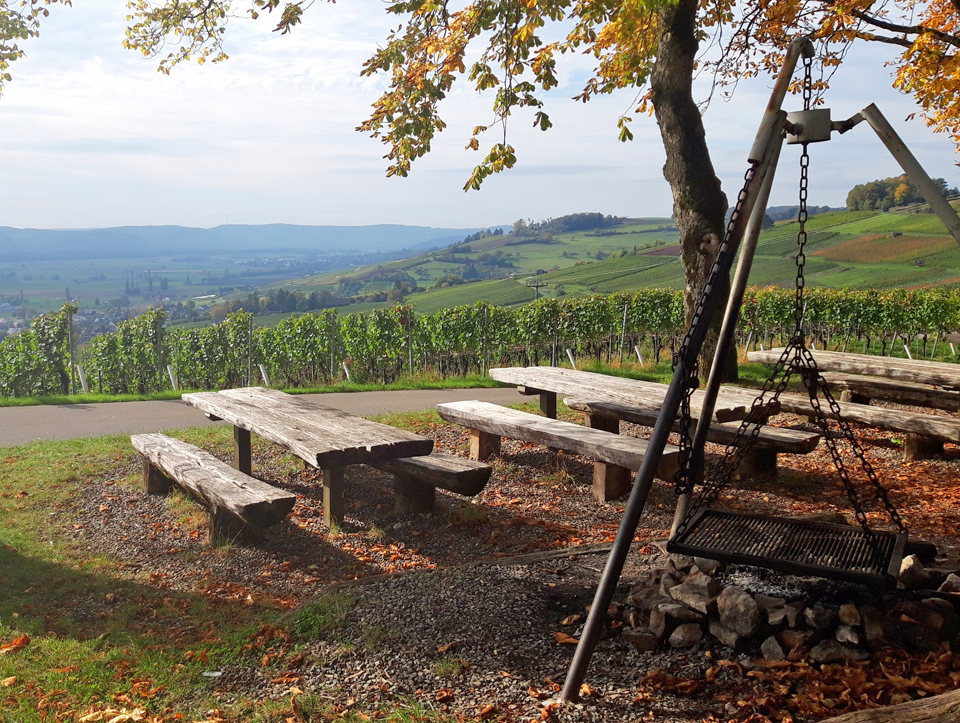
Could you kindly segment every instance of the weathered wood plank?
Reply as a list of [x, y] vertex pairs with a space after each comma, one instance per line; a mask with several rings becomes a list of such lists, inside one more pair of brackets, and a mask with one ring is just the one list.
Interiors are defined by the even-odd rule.
[[935, 386], [905, 381], [901, 379], [891, 379], [849, 374], [838, 372], [826, 372], [822, 374], [831, 391], [848, 391], [869, 399], [881, 399], [908, 405], [939, 409], [955, 412], [960, 411], [960, 391], [943, 389]]
[[268, 527], [282, 520], [292, 509], [296, 500], [295, 495], [243, 474], [204, 451], [179, 440], [160, 434], [132, 435], [131, 443], [151, 464], [162, 470], [181, 487], [203, 500], [214, 511], [226, 511], [254, 527]]
[[403, 458], [372, 463], [372, 466], [382, 471], [398, 475], [407, 475], [436, 487], [466, 496], [475, 496], [482, 491], [490, 479], [493, 469], [490, 465], [458, 456], [437, 452], [426, 456]]
[[[481, 401], [463, 401], [437, 405], [438, 413], [444, 420], [491, 434], [545, 445], [572, 452], [633, 470], [638, 469], [647, 450], [646, 440], [618, 435], [570, 423], [539, 416]], [[661, 479], [669, 479], [676, 470], [678, 449], [669, 445], [663, 453], [658, 473]]]
[[[912, 413], [853, 403], [839, 402], [840, 416], [849, 421], [860, 423], [870, 427], [909, 434], [915, 434], [954, 443], [960, 442], [960, 419], [919, 413]], [[780, 400], [783, 411], [810, 416], [813, 411], [808, 397], [794, 394], [782, 394]], [[821, 407], [828, 418], [836, 418], [825, 403]]]
[[[897, 379], [916, 383], [955, 387], [960, 387], [960, 365], [950, 363], [903, 359], [860, 354], [813, 350], [812, 354], [820, 370]], [[748, 361], [772, 364], [778, 361], [782, 353], [782, 348], [765, 351], [748, 352]]]
[[[489, 373], [492, 378], [502, 383], [523, 387], [526, 393], [532, 393], [536, 390], [546, 390], [563, 395], [622, 403], [626, 405], [658, 410], [662, 405], [668, 385], [563, 368], [549, 367], [490, 368]], [[723, 388], [719, 392], [714, 417], [721, 422], [743, 419], [757, 394], [748, 390]], [[693, 392], [692, 407], [698, 414], [702, 404], [703, 391]]]
[[944, 694], [922, 698], [887, 707], [866, 709], [849, 713], [822, 721], [822, 723], [955, 723], [960, 720], [960, 689]]
[[[754, 444], [754, 448], [796, 454], [805, 454], [813, 451], [821, 440], [818, 433], [774, 427], [765, 424]], [[591, 415], [606, 416], [653, 428], [658, 418], [659, 412], [611, 402], [587, 400], [580, 398], [567, 398], [563, 401], [568, 407]], [[709, 428], [708, 441], [725, 445], [734, 442], [739, 423], [730, 423], [722, 424], [712, 423]], [[679, 421], [673, 424], [673, 431], [680, 431]]]
[[313, 466], [320, 467], [365, 463], [395, 457], [410, 457], [428, 454], [432, 451], [433, 441], [419, 435], [358, 417], [274, 390], [257, 388], [183, 394], [184, 401], [237, 427], [251, 431], [263, 438], [283, 446]]

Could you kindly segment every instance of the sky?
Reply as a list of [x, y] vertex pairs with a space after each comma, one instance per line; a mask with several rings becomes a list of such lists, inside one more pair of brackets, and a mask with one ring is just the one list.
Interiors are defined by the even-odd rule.
[[[463, 228], [508, 224], [520, 218], [537, 220], [585, 211], [633, 217], [670, 215], [672, 200], [662, 173], [664, 157], [655, 120], [638, 116], [632, 125], [636, 140], [625, 145], [617, 141], [616, 119], [632, 105], [629, 91], [583, 104], [572, 100], [593, 66], [589, 58], [575, 56], [561, 63], [561, 82], [546, 101], [555, 128], [545, 133], [531, 128], [532, 112], [520, 111], [511, 121], [508, 140], [518, 150], [516, 168], [488, 179], [479, 192], [461, 190], [481, 154], [464, 149], [472, 126], [490, 121], [490, 99], [459, 82], [440, 110], [449, 127], [433, 141], [433, 152], [415, 162], [409, 178], [385, 178], [385, 145], [355, 130], [386, 85], [384, 77], [362, 78], [359, 69], [396, 24], [379, 0], [347, 0], [315, 4], [291, 35], [272, 33], [272, 20], [231, 20], [225, 47], [231, 59], [219, 64], [182, 64], [168, 76], [156, 72], [157, 62], [122, 48], [126, 9], [123, 0], [83, 0], [68, 8], [53, 6], [38, 38], [21, 43], [28, 55], [11, 66], [14, 77], [0, 99], [0, 170], [7, 192], [0, 196], [0, 226], [39, 228], [91, 228], [130, 225], [310, 224], [357, 225], [384, 223]], [[931, 175], [960, 186], [954, 148], [945, 137], [936, 136], [919, 121], [904, 122], [916, 104], [890, 87], [889, 48], [858, 46], [838, 72], [826, 99], [835, 119], [846, 118], [875, 101]], [[898, 167], [865, 123], [841, 138], [811, 147], [811, 204], [841, 206], [852, 185], [901, 173]], [[772, 81], [765, 78], [742, 83], [731, 101], [713, 100], [704, 122], [713, 160], [729, 199], [735, 197]], [[797, 195], [798, 147], [786, 147], [770, 205], [795, 205]], [[497, 139], [481, 136], [481, 152]], [[785, 109], [794, 109], [799, 101], [788, 99]]]

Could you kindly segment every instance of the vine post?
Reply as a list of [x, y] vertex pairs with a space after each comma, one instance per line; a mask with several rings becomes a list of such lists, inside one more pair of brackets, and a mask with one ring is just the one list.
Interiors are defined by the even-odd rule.
[[625, 301], [624, 305], [623, 316], [621, 331], [619, 350], [619, 364], [620, 362], [622, 365], [624, 348], [628, 309], [629, 303]]
[[68, 339], [68, 360], [70, 372], [70, 391], [71, 395], [76, 395], [76, 385], [74, 369], [75, 367], [73, 325], [73, 308], [68, 299], [66, 306], [66, 315]]

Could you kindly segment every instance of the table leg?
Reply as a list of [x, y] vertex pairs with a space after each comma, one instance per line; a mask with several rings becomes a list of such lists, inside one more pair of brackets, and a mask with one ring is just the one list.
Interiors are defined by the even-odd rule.
[[323, 484], [323, 521], [329, 527], [341, 524], [344, 518], [344, 467], [340, 465], [322, 468]]
[[236, 469], [245, 474], [252, 475], [251, 450], [251, 435], [250, 431], [234, 425], [235, 470]]
[[557, 419], [557, 394], [554, 392], [541, 391], [539, 397], [539, 403], [540, 409], [544, 416], [553, 419]]

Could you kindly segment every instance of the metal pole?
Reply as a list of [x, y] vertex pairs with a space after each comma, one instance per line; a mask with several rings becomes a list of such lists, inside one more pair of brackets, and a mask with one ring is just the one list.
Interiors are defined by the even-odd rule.
[[[765, 160], [765, 169], [760, 170], [763, 176], [758, 198], [749, 219], [729, 297], [701, 407], [701, 411], [691, 445], [693, 479], [700, 480], [704, 469], [704, 451], [726, 362], [731, 344], [735, 344], [735, 333], [758, 241], [782, 146], [782, 136], [779, 142], [775, 141], [776, 136], [770, 136], [773, 142]], [[671, 532], [672, 538], [678, 526], [686, 517], [691, 497], [689, 492], [679, 497]], [[780, 117], [784, 121], [787, 114], [781, 110]]]
[[874, 103], [859, 112], [872, 128], [922, 194], [935, 214], [939, 217], [953, 238], [960, 244], [960, 217], [943, 196], [940, 188], [935, 184]]

